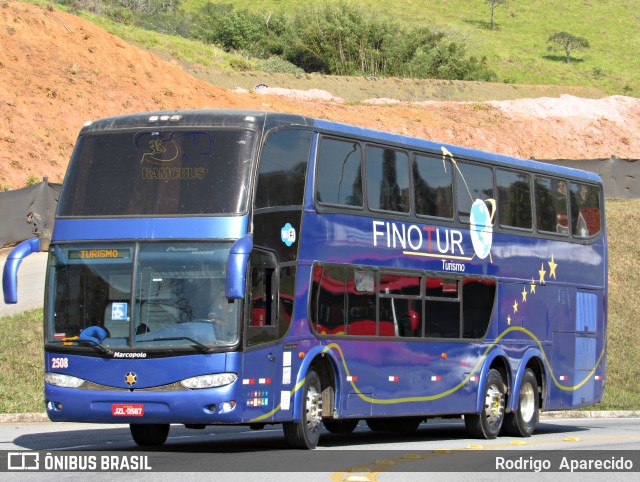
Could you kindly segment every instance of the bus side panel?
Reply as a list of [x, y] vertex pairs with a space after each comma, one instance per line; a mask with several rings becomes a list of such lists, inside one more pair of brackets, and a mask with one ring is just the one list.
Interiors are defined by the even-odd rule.
[[340, 417], [394, 416], [415, 415], [457, 414], [474, 411], [479, 377], [470, 375], [479, 358], [480, 346], [463, 343], [436, 342], [432, 343], [376, 340], [344, 340], [337, 340], [329, 345], [332, 355], [337, 358], [343, 390], [335, 405]]

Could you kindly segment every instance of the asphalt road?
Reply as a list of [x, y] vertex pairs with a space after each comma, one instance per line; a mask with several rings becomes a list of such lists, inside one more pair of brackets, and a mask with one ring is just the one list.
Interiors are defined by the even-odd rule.
[[[451, 470], [481, 472], [487, 479], [487, 473], [472, 467], [474, 456], [481, 455], [480, 463], [493, 465], [495, 457], [508, 451], [516, 458], [525, 453], [524, 459], [550, 457], [575, 452], [593, 456], [635, 453], [640, 455], [640, 418], [567, 419], [543, 419], [533, 437], [525, 439], [503, 437], [493, 440], [468, 439], [462, 421], [432, 421], [422, 425], [415, 434], [405, 435], [373, 433], [362, 422], [352, 435], [323, 434], [318, 448], [311, 452], [287, 450], [280, 426], [269, 426], [263, 431], [253, 431], [246, 427], [208, 427], [204, 430], [188, 430], [181, 426], [173, 426], [166, 445], [152, 452], [143, 451], [133, 443], [127, 425], [105, 425], [8, 422], [0, 423], [0, 451], [87, 451], [99, 453], [116, 451], [120, 454], [147, 454], [166, 470], [174, 470], [174, 480], [194, 480], [194, 471], [199, 471], [203, 480], [210, 480], [211, 472], [217, 472], [216, 481], [245, 480], [252, 474], [259, 474], [260, 482], [300, 480], [299, 473], [304, 472], [305, 481], [326, 480], [352, 482], [387, 482], [411, 479], [425, 480], [427, 472], [440, 471], [438, 480], [460, 480], [462, 476]], [[18, 285], [19, 301], [14, 305], [0, 304], [0, 317], [36, 308], [42, 307], [47, 253], [35, 253], [25, 259], [20, 266]], [[537, 480], [557, 480], [558, 472], [538, 473], [526, 470], [491, 474], [490, 479], [535, 476]], [[579, 474], [567, 474], [578, 480], [603, 480], [603, 472], [587, 472]], [[616, 479], [636, 480], [630, 471], [616, 472]], [[32, 473], [30, 479], [49, 480], [52, 474]], [[136, 479], [158, 480], [151, 474], [137, 473]], [[93, 474], [101, 480], [113, 480], [114, 474]], [[7, 463], [0, 452], [0, 472], [4, 472]], [[0, 253], [0, 265], [4, 266], [4, 259], [9, 252]], [[85, 480], [86, 474], [76, 473], [73, 478]], [[634, 468], [636, 473], [640, 468], [639, 459]]]
[[[192, 480], [194, 473], [217, 472], [224, 476], [218, 480], [248, 480], [249, 473], [263, 473], [262, 481], [300, 480], [298, 472], [309, 472], [304, 480], [326, 480], [354, 482], [407, 480], [409, 471], [423, 480], [428, 472], [443, 472], [438, 480], [456, 480], [455, 472], [485, 473], [495, 471], [497, 457], [513, 461], [506, 464], [507, 470], [515, 461], [548, 460], [594, 458], [609, 460], [622, 458], [633, 465], [632, 470], [617, 471], [615, 480], [633, 480], [632, 474], [640, 470], [640, 418], [581, 419], [543, 419], [531, 438], [500, 437], [494, 440], [469, 439], [461, 420], [433, 420], [420, 426], [418, 432], [403, 435], [371, 432], [362, 421], [353, 434], [341, 435], [324, 432], [315, 451], [287, 450], [280, 426], [270, 426], [260, 431], [253, 431], [246, 427], [208, 427], [203, 430], [188, 430], [181, 426], [172, 426], [167, 443], [160, 449], [142, 450], [133, 443], [126, 425], [98, 425], [67, 423], [0, 423], [0, 451], [38, 451], [43, 456], [61, 451], [72, 451], [76, 454], [88, 454], [124, 456], [146, 455], [153, 470], [174, 471], [176, 480]], [[550, 471], [543, 475], [542, 480], [557, 480], [559, 473]], [[603, 480], [606, 474], [587, 473], [580, 480], [591, 474]], [[501, 470], [512, 477], [519, 471]], [[524, 473], [537, 473], [534, 467]]]
[[[29, 310], [43, 307], [44, 297], [44, 290], [47, 255], [46, 251], [32, 254], [24, 259], [20, 265], [18, 273], [18, 303], [14, 304], [5, 304], [4, 299], [0, 300], [0, 318]], [[10, 251], [4, 249], [0, 254], [0, 268], [4, 269], [5, 260]]]

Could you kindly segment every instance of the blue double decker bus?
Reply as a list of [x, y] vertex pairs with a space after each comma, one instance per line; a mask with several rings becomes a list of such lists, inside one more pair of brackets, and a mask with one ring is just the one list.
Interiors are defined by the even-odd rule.
[[163, 445], [172, 423], [200, 429], [208, 425], [283, 425], [285, 438], [292, 448], [314, 449], [323, 426], [333, 433], [350, 433], [362, 419], [374, 431], [412, 431], [431, 417], [462, 417], [472, 436], [491, 439], [502, 433], [524, 437], [532, 435], [542, 410], [562, 410], [590, 405], [601, 400], [605, 384], [607, 281], [607, 250], [602, 182], [596, 174], [294, 115], [252, 111], [206, 110], [141, 113], [87, 122], [79, 134], [63, 186], [51, 239], [30, 239], [16, 246], [6, 262], [3, 279], [5, 302], [16, 302], [17, 272], [22, 258], [37, 250], [49, 251], [44, 312], [46, 411], [52, 421], [127, 423], [138, 445]]

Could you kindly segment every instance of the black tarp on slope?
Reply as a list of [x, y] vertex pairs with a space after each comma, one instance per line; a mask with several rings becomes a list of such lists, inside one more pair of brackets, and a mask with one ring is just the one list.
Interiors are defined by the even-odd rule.
[[584, 170], [596, 173], [603, 179], [605, 198], [640, 198], [640, 159], [621, 159], [614, 157], [610, 158], [571, 160], [560, 159], [556, 160], [541, 160], [541, 162]]
[[51, 236], [56, 208], [62, 184], [45, 182], [12, 191], [0, 192], [0, 247], [9, 244], [13, 244], [32, 237]]

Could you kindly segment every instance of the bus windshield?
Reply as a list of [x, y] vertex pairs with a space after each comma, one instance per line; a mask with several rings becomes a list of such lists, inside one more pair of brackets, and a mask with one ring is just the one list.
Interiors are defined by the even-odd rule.
[[238, 326], [239, 302], [230, 302], [224, 297], [226, 263], [231, 243], [220, 243], [179, 242], [96, 245], [67, 245], [53, 247], [49, 263], [49, 271], [52, 306], [48, 307], [46, 319], [46, 342], [63, 346], [84, 346], [91, 344], [120, 349], [175, 348], [199, 348], [235, 344], [238, 339]]
[[98, 132], [81, 136], [76, 145], [58, 205], [58, 217], [137, 215], [135, 216], [234, 214], [246, 212], [253, 146], [255, 134], [249, 130], [220, 128], [197, 131], [193, 130], [160, 128], [156, 130]]

